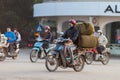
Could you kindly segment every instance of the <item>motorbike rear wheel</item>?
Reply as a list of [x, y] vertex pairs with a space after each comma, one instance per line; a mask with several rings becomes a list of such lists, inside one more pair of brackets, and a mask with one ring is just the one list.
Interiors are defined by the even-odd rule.
[[93, 59], [93, 53], [89, 52], [86, 52], [85, 55], [85, 60], [86, 64], [90, 65], [91, 63], [92, 65]]
[[58, 69], [59, 62], [58, 64], [58, 60], [55, 56], [51, 55], [48, 55], [46, 58], [45, 65], [47, 69], [49, 72], [53, 72], [56, 71], [57, 67]]
[[108, 53], [104, 53], [103, 56], [102, 63], [103, 65], [107, 65], [109, 61], [110, 55]]
[[73, 71], [79, 72], [83, 70], [84, 66], [85, 62], [84, 64], [85, 60], [84, 62], [84, 57], [83, 56], [79, 56], [79, 57], [75, 59], [75, 62], [78, 64], [75, 64], [73, 68], [75, 70]]
[[37, 50], [32, 50], [30, 54], [30, 61], [34, 63], [38, 60], [38, 55], [39, 51]]

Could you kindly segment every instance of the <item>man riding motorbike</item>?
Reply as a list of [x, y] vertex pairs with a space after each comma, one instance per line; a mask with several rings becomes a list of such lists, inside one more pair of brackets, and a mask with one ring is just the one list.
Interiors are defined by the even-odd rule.
[[[10, 27], [7, 27], [7, 33], [6, 31], [5, 35], [7, 38], [7, 46], [8, 48], [10, 43], [14, 43], [16, 40], [16, 36], [14, 32], [12, 32]], [[8, 49], [8, 52], [10, 52], [10, 49]]]
[[[3, 52], [1, 52], [1, 49], [6, 46], [7, 40], [7, 39], [4, 34], [1, 34], [0, 32], [0, 57], [3, 56]], [[0, 60], [1, 62], [1, 58]]]
[[[38, 33], [35, 34], [36, 38], [36, 41], [40, 41], [40, 45], [38, 45], [45, 49], [47, 49], [48, 48], [51, 41], [52, 35], [50, 30], [50, 26], [46, 25], [45, 28], [45, 30], [41, 35]], [[45, 56], [44, 54], [42, 58], [45, 58]], [[37, 55], [40, 57], [41, 55], [42, 54]], [[42, 38], [42, 42], [41, 40]]]
[[52, 34], [50, 28], [50, 26], [46, 25], [45, 28], [45, 33], [44, 31], [43, 36], [45, 40], [43, 46], [44, 47], [48, 47], [51, 42]]
[[[106, 37], [102, 32], [102, 30], [99, 30], [97, 31], [98, 35], [99, 46], [96, 48], [99, 54], [102, 55], [102, 51], [104, 51], [108, 42], [107, 38]], [[102, 57], [102, 56], [101, 55], [101, 57]]]
[[[75, 26], [76, 22], [76, 20], [74, 19], [70, 19], [69, 22], [69, 26], [70, 26], [65, 32], [62, 37], [65, 38], [69, 38], [69, 40], [66, 44], [65, 42], [65, 51], [64, 52], [65, 56], [68, 56], [66, 57], [70, 56], [71, 62], [74, 66], [73, 53], [73, 48], [77, 47], [74, 45], [74, 44], [77, 39], [79, 32], [76, 28]], [[68, 54], [66, 54], [66, 53], [68, 49]]]

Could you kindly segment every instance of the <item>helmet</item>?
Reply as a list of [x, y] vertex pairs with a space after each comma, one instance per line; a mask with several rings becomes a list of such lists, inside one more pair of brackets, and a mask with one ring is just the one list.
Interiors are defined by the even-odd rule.
[[102, 33], [102, 30], [101, 30], [96, 31]]
[[76, 24], [76, 20], [75, 19], [71, 19], [70, 18], [69, 23], [72, 23], [74, 26]]
[[39, 37], [40, 34], [38, 33], [33, 34], [36, 36], [34, 37]]
[[45, 26], [45, 30], [46, 29], [50, 30], [50, 26], [46, 25], [48, 26]]

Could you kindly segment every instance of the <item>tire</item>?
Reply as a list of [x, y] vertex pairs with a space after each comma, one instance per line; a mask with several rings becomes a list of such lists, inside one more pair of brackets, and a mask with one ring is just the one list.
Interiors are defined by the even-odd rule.
[[90, 65], [91, 63], [92, 65], [93, 59], [93, 53], [89, 52], [86, 52], [85, 55], [85, 60], [86, 64]]
[[0, 61], [4, 61], [6, 58], [6, 56], [2, 56], [4, 57], [0, 57]]
[[109, 61], [110, 55], [108, 53], [104, 53], [103, 56], [102, 63], [103, 65], [107, 65]]
[[38, 60], [38, 52], [40, 52], [36, 50], [32, 50], [30, 54], [30, 61], [34, 63]]
[[[57, 70], [55, 69], [57, 69], [59, 64], [58, 65], [58, 60], [55, 56], [51, 55], [48, 55], [46, 58], [45, 65], [47, 69], [49, 72], [53, 72]], [[51, 68], [52, 67], [54, 68]]]
[[73, 71], [79, 72], [83, 70], [85, 64], [84, 57], [83, 56], [78, 56], [80, 57], [76, 58], [75, 62], [76, 60], [77, 64], [75, 64], [73, 68], [75, 70]]
[[2, 49], [1, 47], [0, 52], [4, 54], [5, 55], [0, 57], [0, 61], [4, 61], [6, 58], [5, 51], [3, 47]]

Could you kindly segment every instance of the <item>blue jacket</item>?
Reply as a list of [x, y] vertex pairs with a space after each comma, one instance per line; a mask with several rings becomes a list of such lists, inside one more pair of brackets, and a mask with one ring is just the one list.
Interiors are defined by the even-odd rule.
[[5, 35], [8, 39], [7, 42], [12, 42], [16, 41], [16, 37], [15, 33], [11, 31], [12, 32], [6, 32]]

